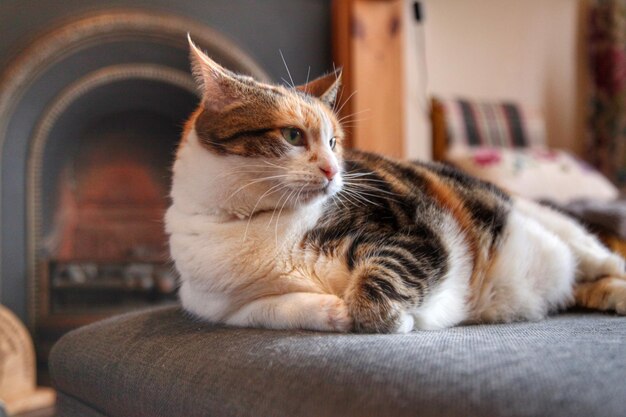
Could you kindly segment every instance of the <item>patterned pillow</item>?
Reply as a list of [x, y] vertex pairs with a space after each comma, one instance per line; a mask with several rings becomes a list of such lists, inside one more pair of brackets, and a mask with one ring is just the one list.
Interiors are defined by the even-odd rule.
[[577, 199], [589, 198], [601, 201], [614, 200], [618, 195], [618, 189], [599, 173], [587, 164], [566, 152], [539, 147], [524, 149], [517, 149], [486, 147], [465, 148], [457, 147], [448, 152], [447, 160], [468, 173], [493, 183], [513, 193], [532, 199], [547, 199], [564, 204]]
[[514, 103], [504, 102], [480, 102], [463, 99], [436, 99], [443, 109], [448, 147], [488, 146], [509, 148], [516, 147], [545, 146], [545, 124], [540, 112]]

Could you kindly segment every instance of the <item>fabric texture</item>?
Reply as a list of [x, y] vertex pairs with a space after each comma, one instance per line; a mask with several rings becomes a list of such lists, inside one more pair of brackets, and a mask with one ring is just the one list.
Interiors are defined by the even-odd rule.
[[[570, 313], [552, 317], [542, 322], [465, 326], [439, 331], [414, 332], [406, 335], [363, 335], [228, 328], [201, 323], [190, 318], [178, 308], [166, 308], [121, 316], [82, 328], [63, 337], [53, 349], [50, 360], [52, 379], [62, 396], [69, 397], [108, 417], [207, 416], [360, 416], [568, 416], [624, 416], [626, 392], [626, 318], [596, 313]], [[61, 402], [59, 415], [64, 415], [65, 404]]]
[[542, 146], [546, 144], [545, 133], [545, 123], [540, 112], [520, 105], [516, 103], [502, 102], [487, 102], [460, 98], [456, 99], [436, 99], [443, 107], [446, 124], [448, 148], [473, 146], [516, 147]]
[[595, 0], [591, 3], [589, 37], [591, 88], [590, 140], [587, 151], [588, 159], [623, 190], [626, 189], [626, 0]]
[[550, 200], [545, 201], [548, 205], [552, 205], [556, 208], [565, 212], [578, 219], [596, 232], [615, 236], [626, 240], [626, 199], [621, 198], [613, 201], [579, 200], [573, 201], [565, 205], [556, 203]]
[[56, 407], [57, 411], [55, 415], [57, 417], [107, 417], [106, 415], [102, 414], [92, 407], [73, 397], [60, 393], [57, 397]]
[[447, 158], [449, 162], [472, 175], [495, 184], [513, 193], [532, 199], [547, 199], [563, 204], [579, 199], [587, 198], [602, 202], [614, 200], [618, 195], [618, 189], [588, 164], [566, 152], [537, 147], [521, 149], [486, 147], [457, 148], [448, 153]]

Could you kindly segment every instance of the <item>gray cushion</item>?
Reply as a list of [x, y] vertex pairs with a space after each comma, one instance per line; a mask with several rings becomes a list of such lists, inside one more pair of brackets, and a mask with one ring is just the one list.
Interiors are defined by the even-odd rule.
[[82, 401], [60, 392], [57, 394], [56, 405], [57, 412], [56, 417], [107, 417], [99, 412], [94, 408], [85, 404]]
[[[275, 331], [252, 329], [235, 329], [209, 325], [191, 319], [176, 307], [121, 316], [85, 327], [66, 335], [54, 348], [51, 357], [51, 372], [55, 386], [64, 394], [108, 417], [138, 416], [440, 416], [626, 416], [626, 318], [594, 313], [570, 313], [553, 317], [544, 322], [466, 326], [440, 331], [418, 332], [406, 335], [354, 335], [326, 334], [303, 331]], [[73, 416], [72, 412], [61, 405], [61, 415]]]

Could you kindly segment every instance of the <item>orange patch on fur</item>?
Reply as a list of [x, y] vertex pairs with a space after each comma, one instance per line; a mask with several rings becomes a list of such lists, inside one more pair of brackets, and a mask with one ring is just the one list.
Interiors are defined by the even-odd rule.
[[[619, 291], [626, 297], [626, 283], [623, 279], [612, 277], [605, 277], [595, 281], [578, 283], [575, 288], [574, 292], [576, 304], [583, 307], [604, 310], [612, 310], [616, 307], [612, 296]], [[626, 302], [626, 298], [622, 300]]]
[[187, 120], [184, 125], [183, 130], [176, 154], [176, 158], [178, 159], [178, 155], [180, 151], [186, 143], [188, 139], [190, 132], [194, 129], [196, 120], [198, 116], [202, 113], [203, 107], [200, 105], [191, 115]]
[[344, 132], [331, 109], [320, 103], [316, 103], [312, 104], [304, 102], [298, 97], [287, 95], [282, 98], [282, 107], [284, 112], [276, 114], [276, 120], [277, 124], [285, 127], [292, 126], [303, 129], [310, 136], [306, 139], [317, 141], [322, 139], [326, 140], [330, 138], [321, 138], [321, 132], [320, 128], [325, 122], [320, 112], [321, 111], [331, 123], [333, 134], [336, 138], [339, 146], [343, 138]]
[[473, 266], [470, 281], [470, 304], [475, 305], [488, 284], [486, 280], [488, 270], [491, 266], [493, 257], [491, 251], [482, 251], [481, 248], [485, 247], [485, 242], [481, 242], [481, 236], [475, 225], [471, 213], [454, 190], [433, 173], [425, 169], [417, 168], [427, 181], [430, 194], [436, 198], [441, 206], [446, 208], [450, 212], [457, 222], [464, 233], [471, 254], [473, 259]]

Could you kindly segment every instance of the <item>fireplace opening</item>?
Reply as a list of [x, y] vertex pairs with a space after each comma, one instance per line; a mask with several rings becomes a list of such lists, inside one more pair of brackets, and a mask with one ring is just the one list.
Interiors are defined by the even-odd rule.
[[65, 159], [57, 175], [55, 206], [49, 213], [49, 230], [45, 237], [44, 273], [50, 278], [50, 312], [54, 314], [114, 311], [147, 306], [175, 299], [176, 277], [168, 262], [167, 248], [162, 219], [168, 204], [167, 195], [170, 179], [170, 164], [180, 131], [180, 121], [149, 111], [138, 110], [107, 115], [88, 126], [74, 142], [76, 146], [70, 157]]
[[155, 66], [108, 66], [68, 86], [45, 116], [34, 140], [34, 154], [41, 159], [32, 177], [35, 239], [37, 259], [35, 267], [38, 285], [38, 316], [37, 333], [40, 342], [52, 341], [67, 329], [114, 314], [176, 301], [177, 278], [169, 259], [163, 217], [169, 204], [168, 195], [173, 157], [185, 120], [199, 102], [193, 82], [184, 72]]

